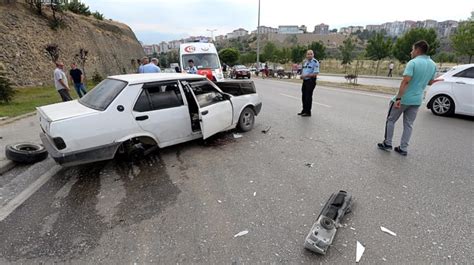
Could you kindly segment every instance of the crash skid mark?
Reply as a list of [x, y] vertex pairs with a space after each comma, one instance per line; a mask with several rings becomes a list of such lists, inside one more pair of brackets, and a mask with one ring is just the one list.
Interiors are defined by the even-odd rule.
[[0, 264], [15, 262], [38, 264], [71, 261], [85, 261], [97, 247], [108, 249], [112, 246], [101, 246], [102, 237], [115, 237], [116, 233], [110, 231], [118, 231], [122, 234], [143, 221], [156, 217], [167, 207], [174, 203], [180, 191], [171, 181], [164, 164], [156, 158], [148, 158], [133, 164], [115, 160], [64, 169], [54, 176], [24, 203], [0, 223], [0, 230], [3, 234], [0, 238]]

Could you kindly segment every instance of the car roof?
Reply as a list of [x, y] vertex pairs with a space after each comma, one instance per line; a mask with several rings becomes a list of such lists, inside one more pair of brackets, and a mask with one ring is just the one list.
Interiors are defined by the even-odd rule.
[[138, 84], [143, 83], [154, 82], [174, 80], [178, 80], [199, 79], [204, 79], [205, 77], [201, 75], [194, 74], [180, 73], [147, 73], [145, 74], [133, 74], [119, 75], [109, 76], [108, 78], [121, 80], [129, 83], [130, 84]]

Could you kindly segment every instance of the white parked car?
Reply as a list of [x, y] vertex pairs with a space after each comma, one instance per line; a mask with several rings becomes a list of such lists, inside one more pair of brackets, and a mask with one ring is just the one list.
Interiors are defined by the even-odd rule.
[[41, 139], [45, 147], [56, 162], [67, 166], [111, 159], [119, 152], [133, 157], [143, 155], [149, 150], [158, 147], [164, 147], [200, 138], [207, 138], [219, 132], [235, 128], [245, 131], [252, 130], [256, 116], [263, 105], [252, 81], [227, 81], [214, 83], [199, 75], [157, 73], [159, 74], [138, 74], [111, 76], [103, 81], [81, 99], [39, 107], [37, 112], [42, 130]]
[[466, 65], [461, 65], [454, 67], [450, 70], [434, 80], [435, 81], [428, 90], [425, 99], [427, 103], [427, 108], [431, 110], [435, 115], [446, 116], [454, 114], [460, 114], [474, 116], [474, 64], [468, 64]]

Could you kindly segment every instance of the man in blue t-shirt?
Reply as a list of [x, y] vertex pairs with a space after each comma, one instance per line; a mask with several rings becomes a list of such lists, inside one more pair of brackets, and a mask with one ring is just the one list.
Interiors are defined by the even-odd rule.
[[186, 71], [187, 73], [192, 74], [197, 74], [198, 71], [197, 70], [196, 66], [194, 65], [194, 61], [191, 59], [189, 59], [188, 62], [188, 67]]
[[403, 114], [403, 132], [400, 146], [393, 149], [403, 156], [407, 156], [407, 149], [412, 132], [412, 129], [419, 107], [422, 103], [424, 90], [426, 86], [432, 84], [436, 73], [436, 65], [426, 53], [429, 49], [429, 45], [426, 41], [422, 40], [415, 43], [412, 48], [411, 55], [412, 59], [408, 63], [403, 74], [403, 79], [400, 85], [398, 94], [391, 100], [386, 122], [385, 133], [385, 138], [383, 142], [378, 144], [378, 147], [383, 150], [388, 151], [392, 149], [392, 141], [395, 125], [400, 116]]
[[161, 71], [161, 70], [158, 66], [159, 61], [158, 60], [157, 58], [152, 58], [150, 63], [143, 65], [142, 69], [142, 73], [160, 73]]
[[319, 63], [314, 57], [314, 53], [312, 50], [308, 50], [306, 54], [306, 59], [303, 65], [302, 73], [300, 77], [303, 81], [302, 88], [302, 111], [298, 115], [307, 117], [311, 116], [312, 102], [313, 92], [315, 88], [316, 84], [317, 75], [319, 74]]

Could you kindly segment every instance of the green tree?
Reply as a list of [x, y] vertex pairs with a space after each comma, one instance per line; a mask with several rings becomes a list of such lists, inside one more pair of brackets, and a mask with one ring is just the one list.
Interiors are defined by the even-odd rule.
[[465, 55], [469, 56], [469, 63], [473, 62], [472, 61], [472, 57], [474, 54], [474, 20], [465, 21], [460, 23], [455, 34], [451, 38], [454, 50], [460, 55]]
[[366, 53], [368, 58], [372, 60], [377, 60], [376, 75], [378, 75], [379, 68], [380, 64], [380, 60], [390, 56], [391, 51], [392, 43], [391, 39], [387, 38], [381, 33], [377, 33], [372, 37], [368, 40], [368, 44], [366, 48]]
[[353, 42], [351, 38], [347, 38], [343, 41], [343, 45], [339, 46], [339, 48], [337, 48], [341, 51], [342, 59], [342, 65], [345, 65], [345, 71], [347, 74], [347, 67], [349, 63], [350, 65], [354, 58], [355, 43]]
[[76, 0], [75, 0], [65, 4], [64, 8], [74, 13], [82, 15], [89, 16], [91, 15], [91, 13], [88, 6], [83, 3]]
[[436, 50], [439, 48], [440, 44], [439, 40], [437, 39], [437, 35], [434, 29], [415, 28], [412, 29], [396, 40], [395, 44], [394, 44], [392, 52], [394, 57], [398, 59], [402, 63], [407, 63], [411, 58], [410, 53], [412, 49], [413, 44], [421, 40], [426, 40], [430, 47], [426, 55], [432, 56], [436, 54]]
[[284, 64], [288, 63], [291, 59], [291, 49], [285, 47], [281, 49], [276, 51], [276, 53], [277, 61], [282, 64]]
[[306, 48], [298, 45], [291, 48], [291, 59], [293, 63], [301, 63], [303, 60], [305, 56], [306, 50]]
[[249, 52], [242, 54], [241, 55], [239, 60], [240, 64], [245, 64], [243, 65], [251, 64], [256, 62], [256, 52], [252, 51], [250, 52]]
[[318, 60], [324, 60], [326, 57], [326, 48], [324, 44], [321, 41], [317, 42], [312, 42], [307, 48], [313, 50], [314, 54], [314, 57]]
[[174, 63], [178, 63], [179, 61], [179, 55], [177, 50], [170, 50], [172, 51], [168, 51], [166, 55], [167, 59], [167, 61], [169, 64]]
[[93, 17], [99, 20], [104, 20], [104, 15], [101, 13], [97, 11], [96, 10], [93, 14], [92, 12]]
[[16, 92], [13, 88], [8, 78], [5, 75], [7, 74], [3, 71], [0, 71], [0, 103], [3, 102], [7, 104], [12, 100]]
[[276, 61], [278, 56], [277, 55], [278, 49], [275, 44], [271, 42], [267, 42], [263, 49], [262, 56], [260, 57], [262, 57], [261, 61], [264, 62], [269, 61], [274, 62]]
[[445, 52], [441, 52], [437, 54], [436, 54], [433, 59], [440, 64], [440, 67], [442, 67], [442, 64], [446, 62], [455, 62], [456, 60], [455, 55], [452, 53]]
[[238, 61], [240, 54], [238, 50], [234, 48], [227, 48], [220, 51], [219, 52], [219, 56], [221, 60], [222, 61], [227, 64], [229, 65], [233, 65]]

